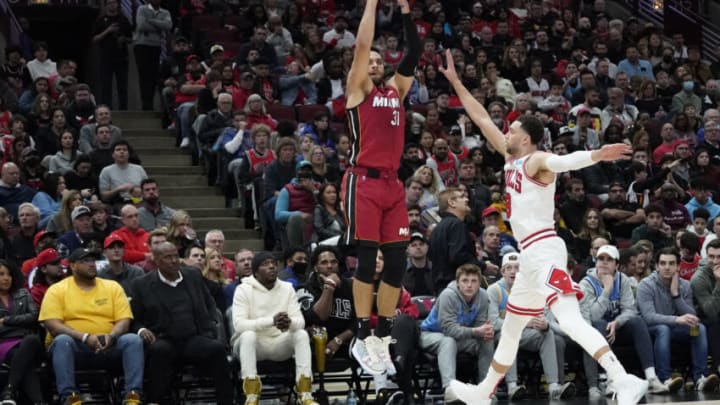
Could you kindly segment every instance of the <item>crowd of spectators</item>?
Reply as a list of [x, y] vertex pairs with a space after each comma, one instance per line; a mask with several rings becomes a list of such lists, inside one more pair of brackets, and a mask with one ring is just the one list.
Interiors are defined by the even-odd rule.
[[[324, 326], [328, 333], [328, 356], [344, 353], [353, 335], [351, 277], [355, 264], [351, 250], [330, 248], [347, 229], [338, 187], [352, 152], [345, 126], [345, 79], [353, 57], [354, 34], [365, 3], [341, 0], [189, 2], [148, 2], [128, 20], [114, 0], [105, 0], [91, 39], [100, 51], [96, 66], [100, 85], [93, 89], [77, 77], [77, 63], [69, 59], [50, 60], [51, 50], [44, 41], [34, 41], [31, 61], [20, 47], [9, 46], [0, 73], [0, 260], [0, 309], [9, 349], [0, 352], [8, 365], [20, 358], [30, 364], [45, 354], [30, 333], [40, 319], [55, 342], [49, 346], [60, 396], [78, 401], [71, 373], [60, 365], [70, 354], [58, 348], [61, 342], [88, 357], [92, 349], [136, 359], [125, 370], [126, 400], [162, 401], [168, 388], [165, 364], [174, 356], [198, 364], [195, 350], [219, 357], [230, 349], [243, 362], [296, 356], [298, 390], [306, 405], [312, 404], [307, 327]], [[571, 276], [585, 288], [584, 315], [614, 342], [616, 331], [628, 324], [634, 337], [646, 330], [654, 343], [654, 353], [641, 352], [642, 368], [656, 393], [679, 389], [666, 353], [678, 334], [694, 348], [692, 379], [697, 389], [715, 389], [720, 358], [720, 304], [713, 289], [720, 280], [720, 206], [716, 202], [720, 188], [720, 62], [706, 62], [697, 44], [685, 44], [683, 34], [608, 14], [606, 0], [596, 0], [581, 10], [576, 2], [546, 0], [521, 2], [411, 0], [412, 14], [424, 47], [406, 107], [405, 146], [398, 175], [405, 185], [411, 236], [403, 296], [398, 308], [395, 381], [408, 402], [414, 397], [409, 379], [416, 360], [406, 347], [420, 346], [437, 355], [442, 387], [455, 377], [455, 353], [475, 355], [480, 375], [486, 370], [515, 272], [513, 256], [519, 249], [507, 222], [502, 159], [473, 124], [440, 71], [443, 51], [450, 50], [464, 84], [504, 132], [519, 115], [534, 114], [546, 124], [543, 148], [558, 154], [595, 149], [606, 143], [624, 142], [633, 146], [632, 159], [593, 166], [557, 176], [556, 229], [569, 248]], [[175, 131], [179, 148], [190, 148], [196, 163], [206, 166], [209, 183], [224, 189], [228, 206], [242, 207], [246, 227], [261, 230], [266, 250], [284, 253], [280, 272], [267, 252], [226, 252], [220, 228], [198, 237], [189, 214], [162, 204], [158, 182], [149, 177], [112, 116], [114, 79], [120, 110], [127, 109], [130, 45], [137, 65], [141, 109], [152, 110], [158, 101], [165, 126]], [[541, 354], [551, 397], [573, 396], [574, 388], [564, 383], [564, 338], [552, 319], [537, 317], [522, 346]], [[134, 299], [126, 308], [94, 308], [106, 326], [94, 329], [58, 316], [60, 294], [90, 292], [112, 300]], [[399, 10], [392, 0], [379, 1], [375, 44], [391, 73], [403, 56]], [[258, 400], [261, 386], [256, 368], [242, 368], [243, 387], [251, 404]], [[219, 398], [228, 393], [227, 368], [203, 369], [214, 377]], [[439, 297], [429, 314], [419, 314], [409, 302], [411, 296]], [[160, 291], [182, 308], [168, 316], [154, 304]], [[247, 312], [258, 290], [271, 306], [261, 313]], [[236, 332], [218, 349], [216, 325], [225, 323]], [[585, 372], [590, 396], [600, 395], [596, 369]], [[507, 380], [510, 395], [522, 396], [525, 389], [512, 373]], [[285, 299], [292, 291], [276, 277], [290, 282], [301, 299], [299, 308]], [[462, 297], [468, 310], [460, 317], [446, 306]], [[3, 396], [16, 396], [19, 376], [12, 374]], [[380, 377], [375, 383], [381, 397], [391, 385]], [[156, 383], [143, 391], [142, 370]], [[177, 326], [188, 322], [197, 326], [191, 336]], [[23, 392], [36, 403], [42, 390]], [[712, 370], [699, 365], [710, 352]], [[28, 302], [26, 315], [17, 313], [19, 302]]]

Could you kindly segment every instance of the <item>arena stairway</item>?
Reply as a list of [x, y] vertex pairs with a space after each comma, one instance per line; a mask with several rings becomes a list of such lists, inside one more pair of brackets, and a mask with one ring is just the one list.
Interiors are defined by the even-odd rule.
[[122, 129], [124, 138], [130, 143], [139, 156], [148, 175], [158, 181], [161, 201], [169, 207], [188, 211], [199, 239], [203, 240], [207, 231], [213, 229], [222, 229], [226, 239], [224, 255], [230, 257], [241, 248], [247, 248], [255, 251], [262, 250], [263, 243], [258, 232], [246, 229], [239, 208], [225, 208], [225, 197], [217, 188], [208, 186], [206, 176], [202, 174], [201, 166], [192, 166], [190, 153], [175, 146], [174, 132], [160, 129], [161, 123], [160, 113], [137, 111], [114, 111], [112, 115], [114, 124]]

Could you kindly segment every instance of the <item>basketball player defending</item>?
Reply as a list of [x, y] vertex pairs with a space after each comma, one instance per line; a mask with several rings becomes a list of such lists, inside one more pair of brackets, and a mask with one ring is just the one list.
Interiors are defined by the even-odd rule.
[[[393, 76], [385, 82], [382, 55], [371, 48], [375, 29], [375, 17], [378, 0], [367, 0], [358, 31], [354, 57], [347, 81], [347, 118], [352, 141], [350, 167], [344, 177], [342, 187], [342, 202], [348, 225], [343, 241], [349, 245], [356, 245], [358, 264], [352, 287], [358, 325], [356, 338], [351, 347], [352, 355], [369, 374], [396, 373], [389, 350], [392, 321], [399, 296], [405, 265], [405, 255], [409, 229], [403, 183], [396, 177], [404, 143], [405, 117], [403, 101], [412, 85], [415, 69], [420, 57], [421, 45], [416, 26], [412, 20], [407, 0], [398, 0], [408, 49]], [[370, 332], [370, 315], [375, 301], [373, 279], [378, 248], [382, 250], [385, 260], [384, 270], [377, 295], [378, 320], [373, 337]]]
[[546, 304], [550, 308], [563, 331], [595, 358], [607, 372], [610, 386], [617, 394], [618, 405], [634, 405], [646, 394], [648, 382], [627, 373], [610, 348], [603, 336], [581, 317], [578, 301], [581, 296], [580, 287], [573, 282], [566, 270], [567, 250], [563, 240], [555, 234], [553, 216], [556, 173], [580, 169], [602, 161], [610, 161], [629, 158], [631, 147], [624, 144], [605, 145], [600, 149], [592, 151], [580, 151], [564, 156], [538, 151], [537, 146], [543, 139], [544, 129], [542, 122], [533, 116], [523, 115], [511, 125], [506, 136], [498, 129], [483, 106], [474, 99], [458, 78], [451, 54], [447, 51], [447, 68], [439, 68], [454, 88], [467, 112], [493, 147], [505, 156], [506, 162], [504, 169], [506, 193], [507, 215], [520, 246], [520, 270], [509, 296], [500, 340], [486, 378], [477, 386], [452, 381], [444, 394], [447, 401], [459, 400], [468, 404], [489, 405], [496, 387], [516, 358], [520, 334], [530, 319], [543, 314]]

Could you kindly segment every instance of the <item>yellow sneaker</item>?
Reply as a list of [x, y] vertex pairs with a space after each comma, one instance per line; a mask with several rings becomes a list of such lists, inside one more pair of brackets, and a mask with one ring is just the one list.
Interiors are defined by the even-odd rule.
[[123, 399], [122, 404], [125, 405], [137, 405], [142, 404], [141, 397], [136, 391], [131, 391], [127, 393]]
[[243, 383], [243, 391], [245, 395], [245, 405], [257, 405], [259, 404], [261, 389], [262, 391], [262, 384], [259, 377], [254, 377], [244, 378]]
[[319, 405], [319, 403], [313, 398], [312, 393], [312, 382], [310, 377], [303, 375], [301, 375], [297, 383], [296, 389], [297, 397], [297, 405]]
[[82, 400], [78, 393], [73, 392], [70, 396], [66, 397], [65, 400], [64, 404], [67, 405], [82, 405]]

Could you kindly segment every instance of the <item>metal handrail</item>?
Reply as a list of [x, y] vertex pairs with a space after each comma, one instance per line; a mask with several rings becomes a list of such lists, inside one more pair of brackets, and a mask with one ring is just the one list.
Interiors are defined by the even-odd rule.
[[9, 21], [10, 25], [10, 44], [19, 45], [20, 43], [20, 37], [23, 31], [23, 30], [19, 22], [11, 8], [8, 0], [0, 0], [0, 12], [8, 16]]

